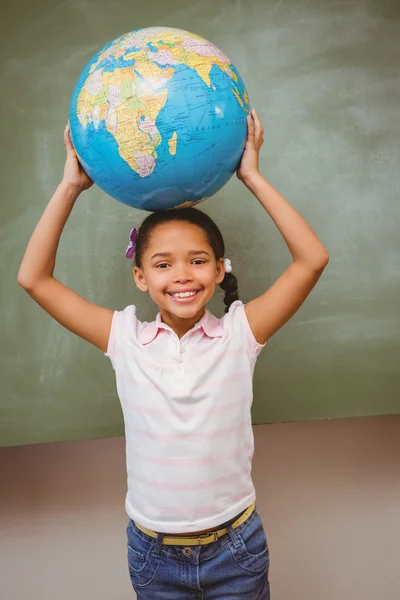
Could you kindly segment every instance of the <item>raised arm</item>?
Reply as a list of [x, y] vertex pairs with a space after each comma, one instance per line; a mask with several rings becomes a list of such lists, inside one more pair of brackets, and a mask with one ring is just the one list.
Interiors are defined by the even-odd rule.
[[98, 347], [105, 352], [107, 348], [111, 325], [113, 311], [93, 304], [83, 298], [54, 278], [53, 274], [55, 266], [57, 250], [62, 232], [74, 205], [80, 193], [91, 186], [92, 182], [80, 165], [70, 140], [68, 125], [64, 132], [64, 139], [67, 155], [63, 179], [46, 208], [33, 233], [29, 242], [18, 273], [18, 282], [40, 306], [62, 325], [72, 332]]
[[257, 341], [263, 344], [293, 316], [303, 303], [319, 279], [329, 260], [328, 252], [311, 228], [299, 214], [272, 185], [268, 183], [258, 170], [258, 154], [263, 142], [263, 128], [255, 110], [248, 119], [248, 141], [237, 175], [254, 195], [272, 219], [282, 235], [293, 258], [293, 262], [289, 266], [270, 288], [260, 296], [247, 303], [245, 309], [249, 324]]

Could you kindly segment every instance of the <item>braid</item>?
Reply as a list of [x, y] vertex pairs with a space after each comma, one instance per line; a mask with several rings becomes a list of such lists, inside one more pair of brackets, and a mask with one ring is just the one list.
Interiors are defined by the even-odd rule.
[[226, 306], [225, 313], [227, 313], [232, 303], [239, 299], [238, 288], [238, 283], [236, 277], [231, 273], [225, 273], [225, 276], [223, 280], [220, 284], [220, 286], [225, 292], [224, 298], [224, 302]]

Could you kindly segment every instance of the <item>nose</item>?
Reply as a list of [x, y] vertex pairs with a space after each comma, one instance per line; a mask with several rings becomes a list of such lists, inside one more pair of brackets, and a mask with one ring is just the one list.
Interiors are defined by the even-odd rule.
[[190, 269], [188, 265], [183, 265], [184, 264], [177, 266], [177, 267], [174, 274], [174, 282], [181, 283], [186, 283], [192, 281], [193, 281], [193, 277], [191, 273]]

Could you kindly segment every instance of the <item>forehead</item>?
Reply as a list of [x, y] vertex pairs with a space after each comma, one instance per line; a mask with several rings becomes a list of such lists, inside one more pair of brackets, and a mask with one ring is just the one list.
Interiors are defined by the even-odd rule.
[[202, 228], [194, 224], [182, 221], [171, 221], [171, 222], [160, 224], [153, 231], [150, 237], [148, 247], [148, 251], [158, 250], [167, 251], [176, 251], [188, 249], [210, 249], [206, 234]]

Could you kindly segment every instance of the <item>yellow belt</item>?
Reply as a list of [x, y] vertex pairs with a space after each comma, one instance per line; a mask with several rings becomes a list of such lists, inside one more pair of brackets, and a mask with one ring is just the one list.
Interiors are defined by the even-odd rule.
[[[182, 545], [186, 546], [195, 545], [205, 545], [210, 543], [216, 541], [223, 536], [228, 533], [228, 528], [224, 528], [208, 533], [202, 534], [195, 536], [179, 537], [165, 535], [162, 543], [168, 545]], [[249, 518], [255, 508], [255, 503], [254, 503], [246, 509], [236, 521], [231, 524], [231, 527], [235, 529]], [[157, 539], [158, 533], [144, 527], [135, 522], [136, 527], [146, 534]]]

